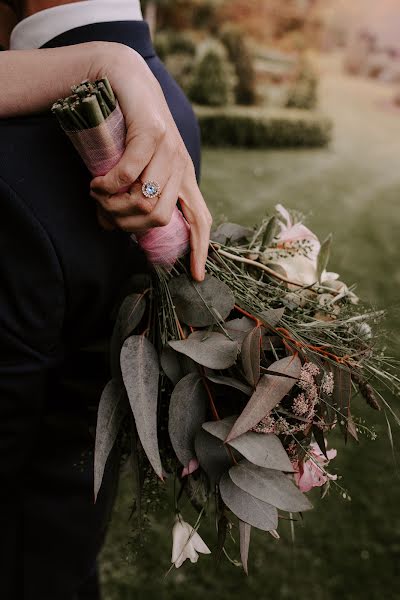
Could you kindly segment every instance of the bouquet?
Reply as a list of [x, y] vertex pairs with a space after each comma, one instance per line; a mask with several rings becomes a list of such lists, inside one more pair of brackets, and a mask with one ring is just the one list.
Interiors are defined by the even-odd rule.
[[[132, 278], [131, 292], [120, 305], [111, 342], [111, 379], [104, 390], [99, 405], [95, 454], [95, 496], [99, 491], [107, 459], [118, 438], [130, 443], [128, 451], [136, 481], [136, 511], [139, 522], [154, 499], [154, 481], [173, 477], [176, 484], [172, 563], [179, 568], [187, 558], [196, 563], [199, 554], [211, 552], [198, 533], [203, 518], [211, 511], [215, 515], [218, 555], [226, 553], [226, 535], [238, 530], [241, 564], [247, 574], [251, 528], [255, 527], [277, 538], [280, 518], [295, 519], [313, 506], [306, 493], [318, 486], [324, 495], [334, 486], [346, 500], [351, 498], [329, 466], [337, 451], [330, 447], [330, 432], [339, 427], [346, 441], [364, 434], [374, 438], [373, 429], [354, 416], [353, 404], [363, 398], [373, 410], [386, 410], [400, 426], [400, 421], [385, 395], [400, 392], [400, 381], [389, 358], [379, 348], [378, 327], [384, 312], [365, 309], [352, 288], [341, 281], [338, 274], [327, 271], [332, 242], [330, 235], [323, 243], [304, 224], [302, 215], [278, 205], [275, 213], [254, 229], [224, 222], [212, 235], [204, 282], [196, 283], [191, 279], [186, 255], [167, 266], [155, 263], [149, 276]], [[198, 512], [198, 518], [192, 527], [182, 516], [185, 495]]]

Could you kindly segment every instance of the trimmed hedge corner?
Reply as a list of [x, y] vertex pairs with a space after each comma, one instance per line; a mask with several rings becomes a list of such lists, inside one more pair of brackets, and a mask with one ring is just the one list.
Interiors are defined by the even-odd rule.
[[270, 109], [266, 108], [233, 106], [223, 107], [208, 107], [195, 105], [195, 111], [200, 125], [203, 145], [224, 147], [229, 146], [262, 148], [321, 147], [326, 145], [331, 141], [332, 131], [332, 123], [330, 119], [318, 113], [306, 110], [286, 109]]

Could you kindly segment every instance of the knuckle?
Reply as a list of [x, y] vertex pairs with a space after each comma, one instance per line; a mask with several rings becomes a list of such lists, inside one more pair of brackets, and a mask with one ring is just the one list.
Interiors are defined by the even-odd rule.
[[186, 165], [189, 159], [188, 153], [186, 148], [182, 142], [181, 144], [179, 144], [176, 151], [177, 159], [181, 162], [183, 166], [187, 166]]
[[100, 203], [105, 212], [111, 213], [113, 208], [113, 203], [110, 196], [109, 196], [99, 200]]
[[123, 166], [119, 172], [118, 177], [119, 183], [123, 185], [129, 185], [133, 183], [135, 181], [136, 177], [136, 172], [135, 168], [133, 164], [128, 164]]
[[158, 140], [162, 139], [166, 134], [167, 130], [167, 127], [165, 121], [161, 118], [156, 118], [153, 123], [152, 130], [152, 134], [155, 139]]
[[147, 199], [143, 198], [144, 199], [140, 199], [136, 202], [135, 202], [134, 206], [136, 210], [144, 215], [148, 215], [152, 212], [154, 207], [153, 206]]
[[164, 213], [159, 213], [153, 214], [151, 221], [154, 227], [162, 227], [166, 226], [170, 223], [171, 219], [171, 215], [168, 214], [163, 212]]
[[120, 216], [116, 216], [113, 220], [116, 226], [120, 229], [124, 231], [129, 231], [129, 221], [125, 218]]

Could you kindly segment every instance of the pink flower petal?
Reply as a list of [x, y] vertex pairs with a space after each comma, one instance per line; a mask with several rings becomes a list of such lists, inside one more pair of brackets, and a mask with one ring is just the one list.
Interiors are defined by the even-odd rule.
[[290, 214], [287, 209], [282, 206], [281, 204], [278, 204], [274, 207], [277, 211], [283, 218], [286, 223], [285, 224], [281, 223], [282, 227], [282, 229], [291, 227], [292, 226], [292, 222]]
[[182, 471], [181, 478], [182, 476], [182, 478], [191, 474], [196, 471], [199, 467], [199, 463], [197, 459], [191, 459], [189, 463]]

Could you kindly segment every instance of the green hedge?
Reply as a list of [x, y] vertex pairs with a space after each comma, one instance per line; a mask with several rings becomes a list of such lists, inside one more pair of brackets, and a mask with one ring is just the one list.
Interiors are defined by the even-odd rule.
[[328, 144], [331, 140], [332, 128], [332, 123], [330, 119], [318, 113], [310, 111], [290, 109], [268, 109], [256, 107], [243, 107], [235, 106], [214, 108], [196, 105], [195, 111], [198, 118], [202, 135], [202, 140], [205, 145], [222, 147], [233, 146], [261, 148], [278, 147], [320, 147]]

